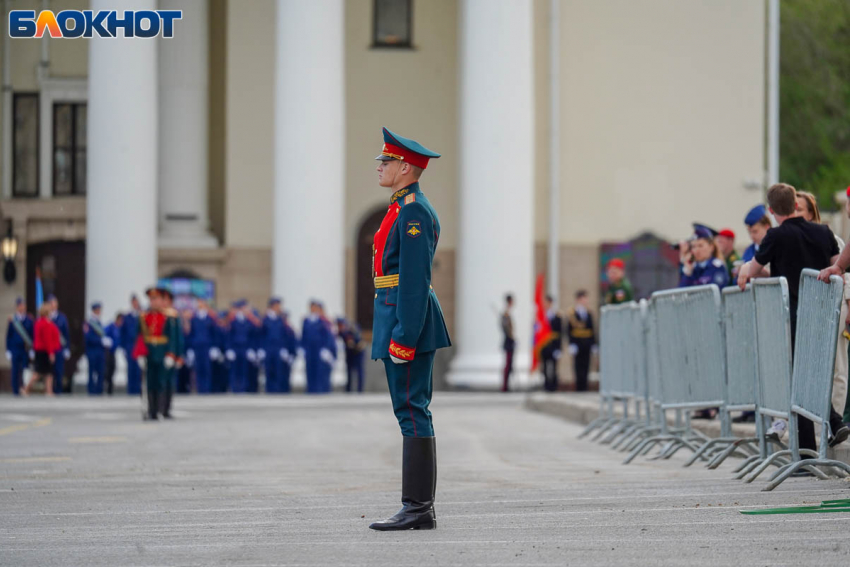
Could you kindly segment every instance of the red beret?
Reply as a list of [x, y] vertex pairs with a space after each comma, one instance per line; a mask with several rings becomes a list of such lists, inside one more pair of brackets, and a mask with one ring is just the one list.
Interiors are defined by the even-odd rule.
[[850, 186], [848, 186], [847, 189], [847, 196], [850, 197]]
[[607, 263], [606, 268], [615, 267], [622, 269], [625, 269], [625, 264], [623, 260], [619, 258], [616, 258], [612, 259]]
[[735, 239], [735, 235], [733, 231], [730, 229], [726, 228], [721, 230], [718, 234], [718, 236], [724, 236], [733, 239]]

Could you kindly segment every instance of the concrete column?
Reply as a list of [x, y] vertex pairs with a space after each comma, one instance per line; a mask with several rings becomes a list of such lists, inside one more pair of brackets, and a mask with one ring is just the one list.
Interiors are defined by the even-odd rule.
[[323, 301], [330, 317], [342, 312], [344, 307], [344, 242], [343, 229], [345, 141], [344, 122], [344, 69], [343, 48], [345, 7], [342, 0], [313, 0], [306, 2], [278, 0], [276, 33], [275, 124], [274, 238], [272, 255], [273, 271], [272, 291], [284, 298], [293, 324], [299, 327], [310, 297], [315, 297]]
[[[105, 318], [110, 320], [118, 309], [126, 309], [130, 292], [143, 292], [145, 287], [155, 282], [157, 261], [156, 223], [157, 143], [157, 41], [123, 38], [95, 38], [90, 39], [89, 77], [86, 284], [87, 304], [96, 299], [103, 301]], [[93, 0], [91, 10], [137, 10], [158, 8], [155, 0]]]
[[512, 387], [523, 387], [529, 384], [533, 291], [533, 233], [534, 165], [532, 53], [532, 1], [493, 2], [486, 0], [461, 0], [461, 57], [460, 156], [461, 160], [459, 238], [457, 265], [456, 322], [453, 343], [458, 347], [447, 378], [451, 384], [494, 388], [500, 385], [504, 359], [500, 350], [501, 334], [495, 306], [502, 308], [505, 293], [512, 292], [515, 299], [513, 316], [517, 348], [515, 354]]
[[183, 10], [183, 18], [176, 23], [174, 38], [159, 38], [159, 217], [159, 245], [165, 247], [217, 247], [217, 240], [209, 233], [208, 196], [208, 147], [209, 83], [208, 74], [209, 32], [209, 0], [160, 0], [159, 8], [165, 10]]

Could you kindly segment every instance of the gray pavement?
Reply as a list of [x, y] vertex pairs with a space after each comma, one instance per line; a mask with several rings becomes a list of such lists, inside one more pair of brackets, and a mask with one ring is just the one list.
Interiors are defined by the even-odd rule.
[[0, 566], [312, 565], [720, 565], [846, 565], [850, 559], [850, 514], [743, 517], [741, 508], [799, 505], [850, 497], [850, 482], [791, 479], [771, 493], [760, 493], [761, 484], [747, 485], [730, 479], [731, 463], [716, 471], [681, 467], [685, 455], [663, 463], [643, 461], [621, 467], [621, 455], [576, 438], [581, 426], [523, 408], [522, 395], [437, 393], [433, 404], [439, 458], [438, 529], [430, 532], [377, 533], [367, 529], [369, 522], [397, 511], [400, 485], [400, 436], [386, 395], [273, 398], [269, 397], [177, 398], [177, 421], [142, 424], [136, 399], [61, 398], [56, 400], [0, 398]]

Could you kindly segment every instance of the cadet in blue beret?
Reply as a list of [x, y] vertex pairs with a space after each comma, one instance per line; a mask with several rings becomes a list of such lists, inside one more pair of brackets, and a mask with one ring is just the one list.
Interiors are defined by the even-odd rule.
[[714, 240], [716, 232], [704, 225], [694, 223], [694, 234], [690, 240], [680, 244], [680, 280], [679, 287], [687, 287], [700, 285], [715, 284], [721, 289], [729, 284], [729, 275], [724, 261]]
[[395, 134], [384, 127], [382, 148], [377, 169], [379, 185], [393, 191], [387, 212], [374, 238], [373, 259], [375, 287], [372, 358], [384, 363], [394, 411], [403, 434], [402, 508], [394, 517], [371, 524], [370, 528], [379, 530], [428, 529], [437, 527], [433, 505], [436, 485], [436, 454], [434, 432], [429, 405], [431, 401], [435, 350], [451, 345], [439, 302], [431, 286], [432, 263], [440, 235], [440, 223], [437, 213], [421, 190], [418, 181], [430, 159], [441, 156], [416, 142]]
[[91, 315], [83, 325], [86, 355], [88, 362], [88, 381], [87, 390], [89, 395], [101, 395], [103, 391], [105, 372], [105, 349], [112, 348], [113, 342], [112, 338], [108, 336], [100, 319], [102, 304], [97, 301], [91, 304]]
[[745, 250], [742, 259], [746, 263], [753, 259], [763, 239], [772, 225], [771, 221], [765, 206], [760, 204], [752, 208], [745, 217], [744, 222], [747, 227], [749, 235], [753, 243]]

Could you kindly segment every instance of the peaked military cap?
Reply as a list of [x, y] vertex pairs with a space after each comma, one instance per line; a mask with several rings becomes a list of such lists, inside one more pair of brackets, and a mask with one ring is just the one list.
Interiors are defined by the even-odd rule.
[[693, 239], [704, 238], [711, 239], [718, 235], [718, 231], [706, 225], [699, 223], [692, 223], [694, 230]]
[[394, 159], [401, 160], [423, 169], [427, 168], [428, 163], [431, 158], [438, 158], [442, 155], [430, 150], [414, 140], [400, 136], [383, 127], [383, 138], [384, 142], [381, 154], [376, 157], [375, 160], [388, 161]]

